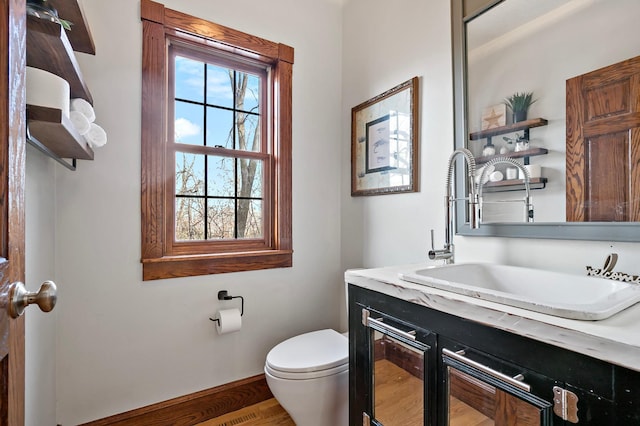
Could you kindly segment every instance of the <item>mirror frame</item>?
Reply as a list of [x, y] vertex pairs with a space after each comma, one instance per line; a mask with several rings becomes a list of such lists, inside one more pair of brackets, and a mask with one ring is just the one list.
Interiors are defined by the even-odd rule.
[[[471, 229], [466, 218], [467, 208], [456, 208], [455, 227], [456, 235], [468, 236], [533, 238], [628, 242], [640, 242], [640, 225], [636, 222], [582, 222], [502, 223], [481, 224], [478, 229]], [[467, 101], [466, 35], [465, 24], [500, 3], [507, 0], [451, 0], [453, 89], [454, 103], [454, 149], [466, 147], [467, 132]], [[455, 192], [457, 200], [466, 196], [464, 163], [457, 162], [455, 170]]]

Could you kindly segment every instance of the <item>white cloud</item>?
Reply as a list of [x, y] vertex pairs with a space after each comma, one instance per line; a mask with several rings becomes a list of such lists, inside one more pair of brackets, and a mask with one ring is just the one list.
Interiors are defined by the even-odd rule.
[[185, 118], [178, 118], [175, 120], [174, 129], [175, 139], [179, 140], [184, 137], [199, 135], [201, 132], [201, 128], [196, 124], [192, 122]]

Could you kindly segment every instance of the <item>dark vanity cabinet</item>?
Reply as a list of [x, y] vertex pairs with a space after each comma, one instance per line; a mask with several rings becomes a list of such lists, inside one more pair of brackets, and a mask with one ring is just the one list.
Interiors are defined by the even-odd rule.
[[555, 346], [530, 339], [353, 285], [349, 285], [350, 421], [350, 425], [382, 425], [386, 426], [433, 425], [471, 426], [502, 425], [640, 425], [640, 373]]
[[354, 346], [359, 369], [365, 373], [358, 376], [358, 394], [367, 407], [355, 418], [351, 417], [350, 424], [393, 425], [413, 425], [434, 424], [435, 414], [435, 398], [431, 395], [435, 390], [436, 382], [434, 373], [436, 358], [435, 347], [436, 339], [433, 333], [410, 322], [376, 309], [363, 307], [360, 311], [361, 315], [360, 326], [352, 331], [357, 334], [356, 340], [363, 343]]

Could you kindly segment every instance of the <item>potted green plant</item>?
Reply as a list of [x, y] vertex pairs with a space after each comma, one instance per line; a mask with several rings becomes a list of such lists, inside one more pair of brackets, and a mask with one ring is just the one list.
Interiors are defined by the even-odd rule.
[[26, 11], [28, 15], [34, 16], [38, 18], [47, 20], [58, 23], [66, 30], [71, 30], [72, 23], [66, 20], [60, 18], [56, 9], [49, 5], [46, 0], [27, 0], [26, 5]]
[[509, 107], [513, 114], [513, 123], [523, 121], [527, 119], [527, 112], [529, 108], [536, 100], [533, 99], [533, 92], [523, 92], [521, 93], [517, 92], [512, 95], [506, 98], [505, 98], [504, 102], [507, 107]]

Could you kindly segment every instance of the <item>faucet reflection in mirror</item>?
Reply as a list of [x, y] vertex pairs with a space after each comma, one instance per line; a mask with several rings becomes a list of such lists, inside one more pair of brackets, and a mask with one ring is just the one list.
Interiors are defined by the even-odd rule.
[[497, 157], [489, 161], [484, 168], [477, 186], [475, 182], [476, 168], [476, 161], [471, 151], [465, 148], [457, 148], [449, 158], [446, 178], [445, 199], [445, 243], [443, 249], [436, 250], [434, 245], [433, 228], [431, 232], [431, 250], [427, 253], [430, 260], [444, 260], [446, 264], [453, 264], [455, 251], [453, 242], [454, 222], [455, 215], [453, 211], [456, 199], [454, 196], [453, 177], [455, 162], [458, 156], [462, 156], [466, 160], [467, 169], [468, 197], [463, 199], [468, 200], [468, 211], [469, 225], [471, 229], [479, 228], [481, 221], [482, 199], [482, 189], [486, 179], [486, 175], [491, 166], [500, 163], [506, 163], [511, 164], [518, 168], [523, 174], [526, 193], [524, 201], [525, 207], [525, 222], [533, 222], [533, 207], [530, 194], [530, 176], [528, 170], [521, 164], [509, 157]]
[[[480, 220], [481, 218], [483, 197], [482, 197], [484, 184], [488, 180], [486, 175], [491, 168], [491, 166], [501, 163], [505, 163], [510, 164], [518, 168], [524, 177], [525, 196], [524, 201], [524, 222], [533, 222], [534, 216], [534, 212], [530, 192], [530, 175], [529, 170], [520, 163], [512, 158], [499, 156], [488, 161], [482, 171], [482, 173], [478, 182], [478, 188], [477, 192], [479, 201]], [[492, 201], [497, 203], [504, 202], [521, 202], [521, 200], [504, 200], [500, 201]]]

